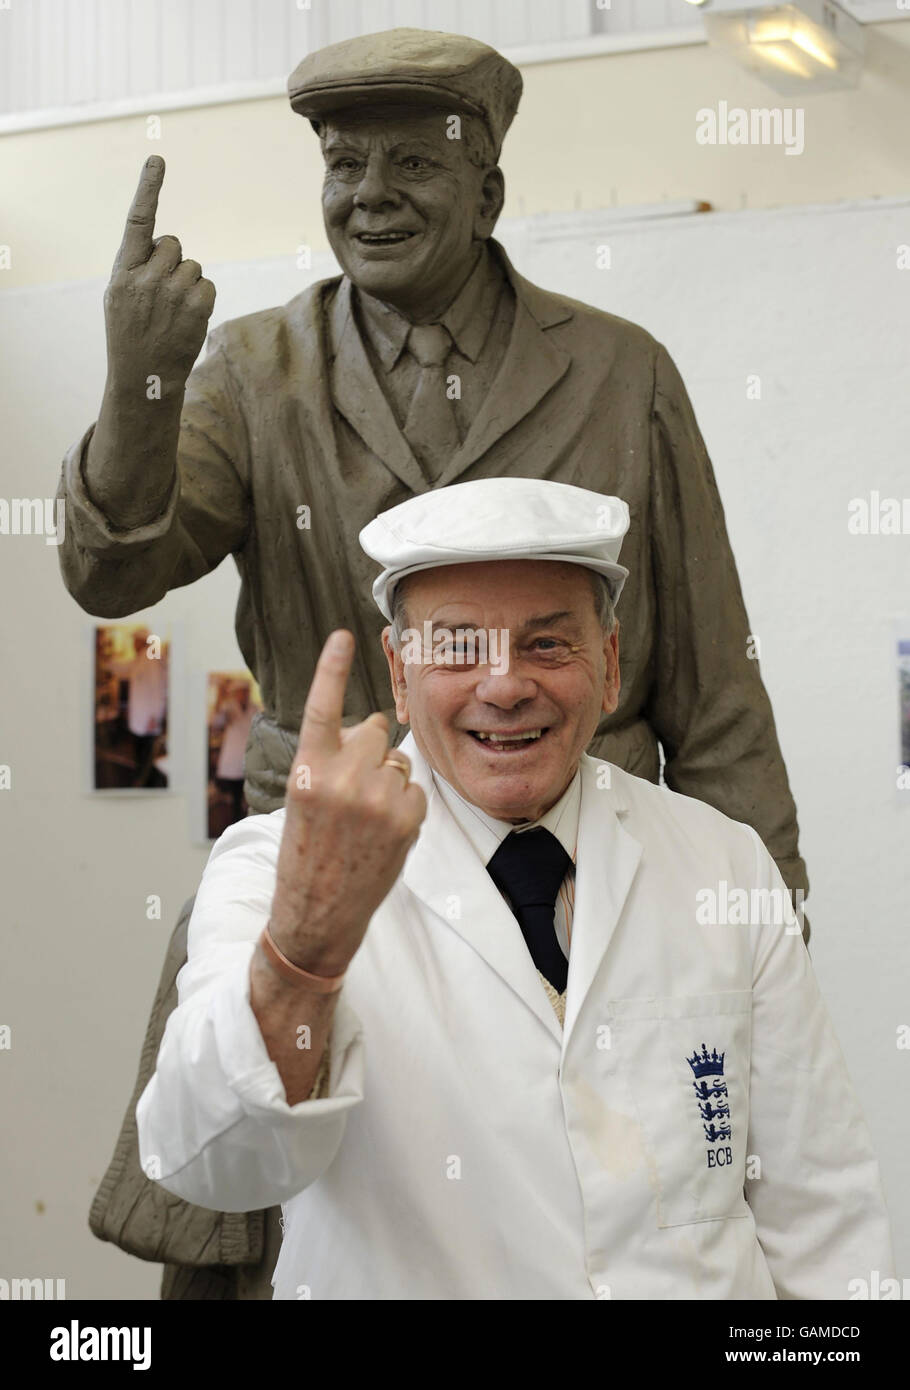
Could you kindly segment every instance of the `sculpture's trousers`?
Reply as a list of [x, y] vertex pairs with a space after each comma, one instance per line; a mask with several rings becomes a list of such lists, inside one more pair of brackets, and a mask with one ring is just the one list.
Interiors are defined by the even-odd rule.
[[219, 1213], [184, 1202], [147, 1177], [140, 1164], [135, 1107], [154, 1071], [165, 1024], [177, 1001], [176, 976], [186, 959], [187, 929], [194, 898], [185, 903], [170, 940], [142, 1049], [138, 1074], [112, 1158], [91, 1207], [89, 1227], [99, 1239], [112, 1241], [128, 1253], [164, 1265], [161, 1299], [272, 1299], [271, 1279], [280, 1249], [280, 1207], [253, 1213]]

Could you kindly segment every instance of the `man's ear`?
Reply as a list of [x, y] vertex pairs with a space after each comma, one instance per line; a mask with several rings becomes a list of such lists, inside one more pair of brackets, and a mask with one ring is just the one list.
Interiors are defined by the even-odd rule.
[[602, 711], [608, 714], [613, 713], [618, 706], [620, 688], [619, 651], [619, 622], [616, 621], [613, 632], [609, 637], [604, 634], [605, 679], [602, 703]]
[[390, 640], [391, 626], [387, 626], [382, 631], [381, 638], [389, 669], [390, 681], [398, 723], [402, 725], [409, 724], [408, 694], [404, 663], [399, 652], [395, 651]]
[[504, 177], [499, 166], [492, 166], [485, 171], [478, 197], [478, 204], [474, 220], [474, 237], [478, 240], [485, 240], [490, 237], [504, 205], [505, 191]]

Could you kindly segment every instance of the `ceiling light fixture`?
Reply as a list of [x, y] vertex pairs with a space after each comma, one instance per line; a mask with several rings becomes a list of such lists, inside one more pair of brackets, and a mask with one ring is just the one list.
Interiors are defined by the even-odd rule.
[[832, 0], [798, 0], [800, 2], [732, 10], [714, 10], [704, 13], [704, 23], [709, 43], [727, 53], [779, 93], [790, 96], [856, 87], [862, 72], [865, 39], [863, 26]]

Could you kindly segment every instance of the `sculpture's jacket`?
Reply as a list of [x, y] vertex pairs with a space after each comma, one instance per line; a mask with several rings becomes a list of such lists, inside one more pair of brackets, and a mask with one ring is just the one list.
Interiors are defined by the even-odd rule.
[[[80, 466], [90, 432], [67, 454], [58, 495], [66, 499], [66, 530], [59, 552], [65, 583], [81, 605], [98, 616], [121, 617], [158, 602], [168, 590], [195, 581], [233, 552], [242, 578], [235, 624], [239, 645], [262, 690], [266, 715], [255, 724], [247, 757], [248, 800], [255, 811], [281, 806], [314, 662], [330, 630], [343, 624], [359, 642], [346, 713], [357, 719], [390, 708], [387, 666], [378, 640], [383, 622], [369, 592], [378, 568], [359, 548], [357, 532], [380, 512], [429, 487], [374, 376], [353, 316], [350, 280], [338, 276], [307, 289], [287, 304], [224, 323], [211, 333], [208, 354], [190, 375], [181, 424], [177, 478], [162, 517], [129, 533], [112, 528], [86, 492]], [[515, 475], [549, 478], [624, 498], [632, 516], [621, 559], [630, 572], [620, 604], [622, 688], [617, 712], [604, 718], [591, 751], [656, 783], [663, 746], [666, 783], [756, 827], [791, 888], [807, 889], [793, 802], [768, 700], [749, 641], [749, 629], [713, 472], [684, 386], [666, 350], [641, 327], [587, 305], [541, 290], [516, 273], [498, 243], [493, 242], [517, 298], [509, 348], [486, 402], [437, 486], [484, 476]]]
[[189, 926], [189, 954], [152, 1078], [137, 1107], [141, 1160], [167, 1190], [193, 1203], [235, 1213], [283, 1203], [285, 1234], [273, 1283], [279, 1299], [845, 1299], [858, 1272], [893, 1267], [877, 1162], [824, 1005], [781, 877], [754, 831], [703, 805], [587, 756], [583, 757], [575, 900], [564, 1031], [559, 1026], [514, 918], [435, 788], [411, 736], [403, 744], [429, 802], [420, 835], [349, 967], [331, 1032], [329, 1095], [290, 1106], [249, 1004], [249, 962], [270, 909], [284, 810], [231, 826], [212, 851]]

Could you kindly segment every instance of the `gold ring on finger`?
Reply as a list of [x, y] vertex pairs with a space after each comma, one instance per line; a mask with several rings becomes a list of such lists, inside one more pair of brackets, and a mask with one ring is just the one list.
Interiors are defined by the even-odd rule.
[[406, 786], [410, 781], [410, 769], [408, 764], [400, 757], [396, 757], [393, 753], [389, 753], [383, 759], [383, 766], [388, 765], [394, 767], [402, 773], [404, 777]]

